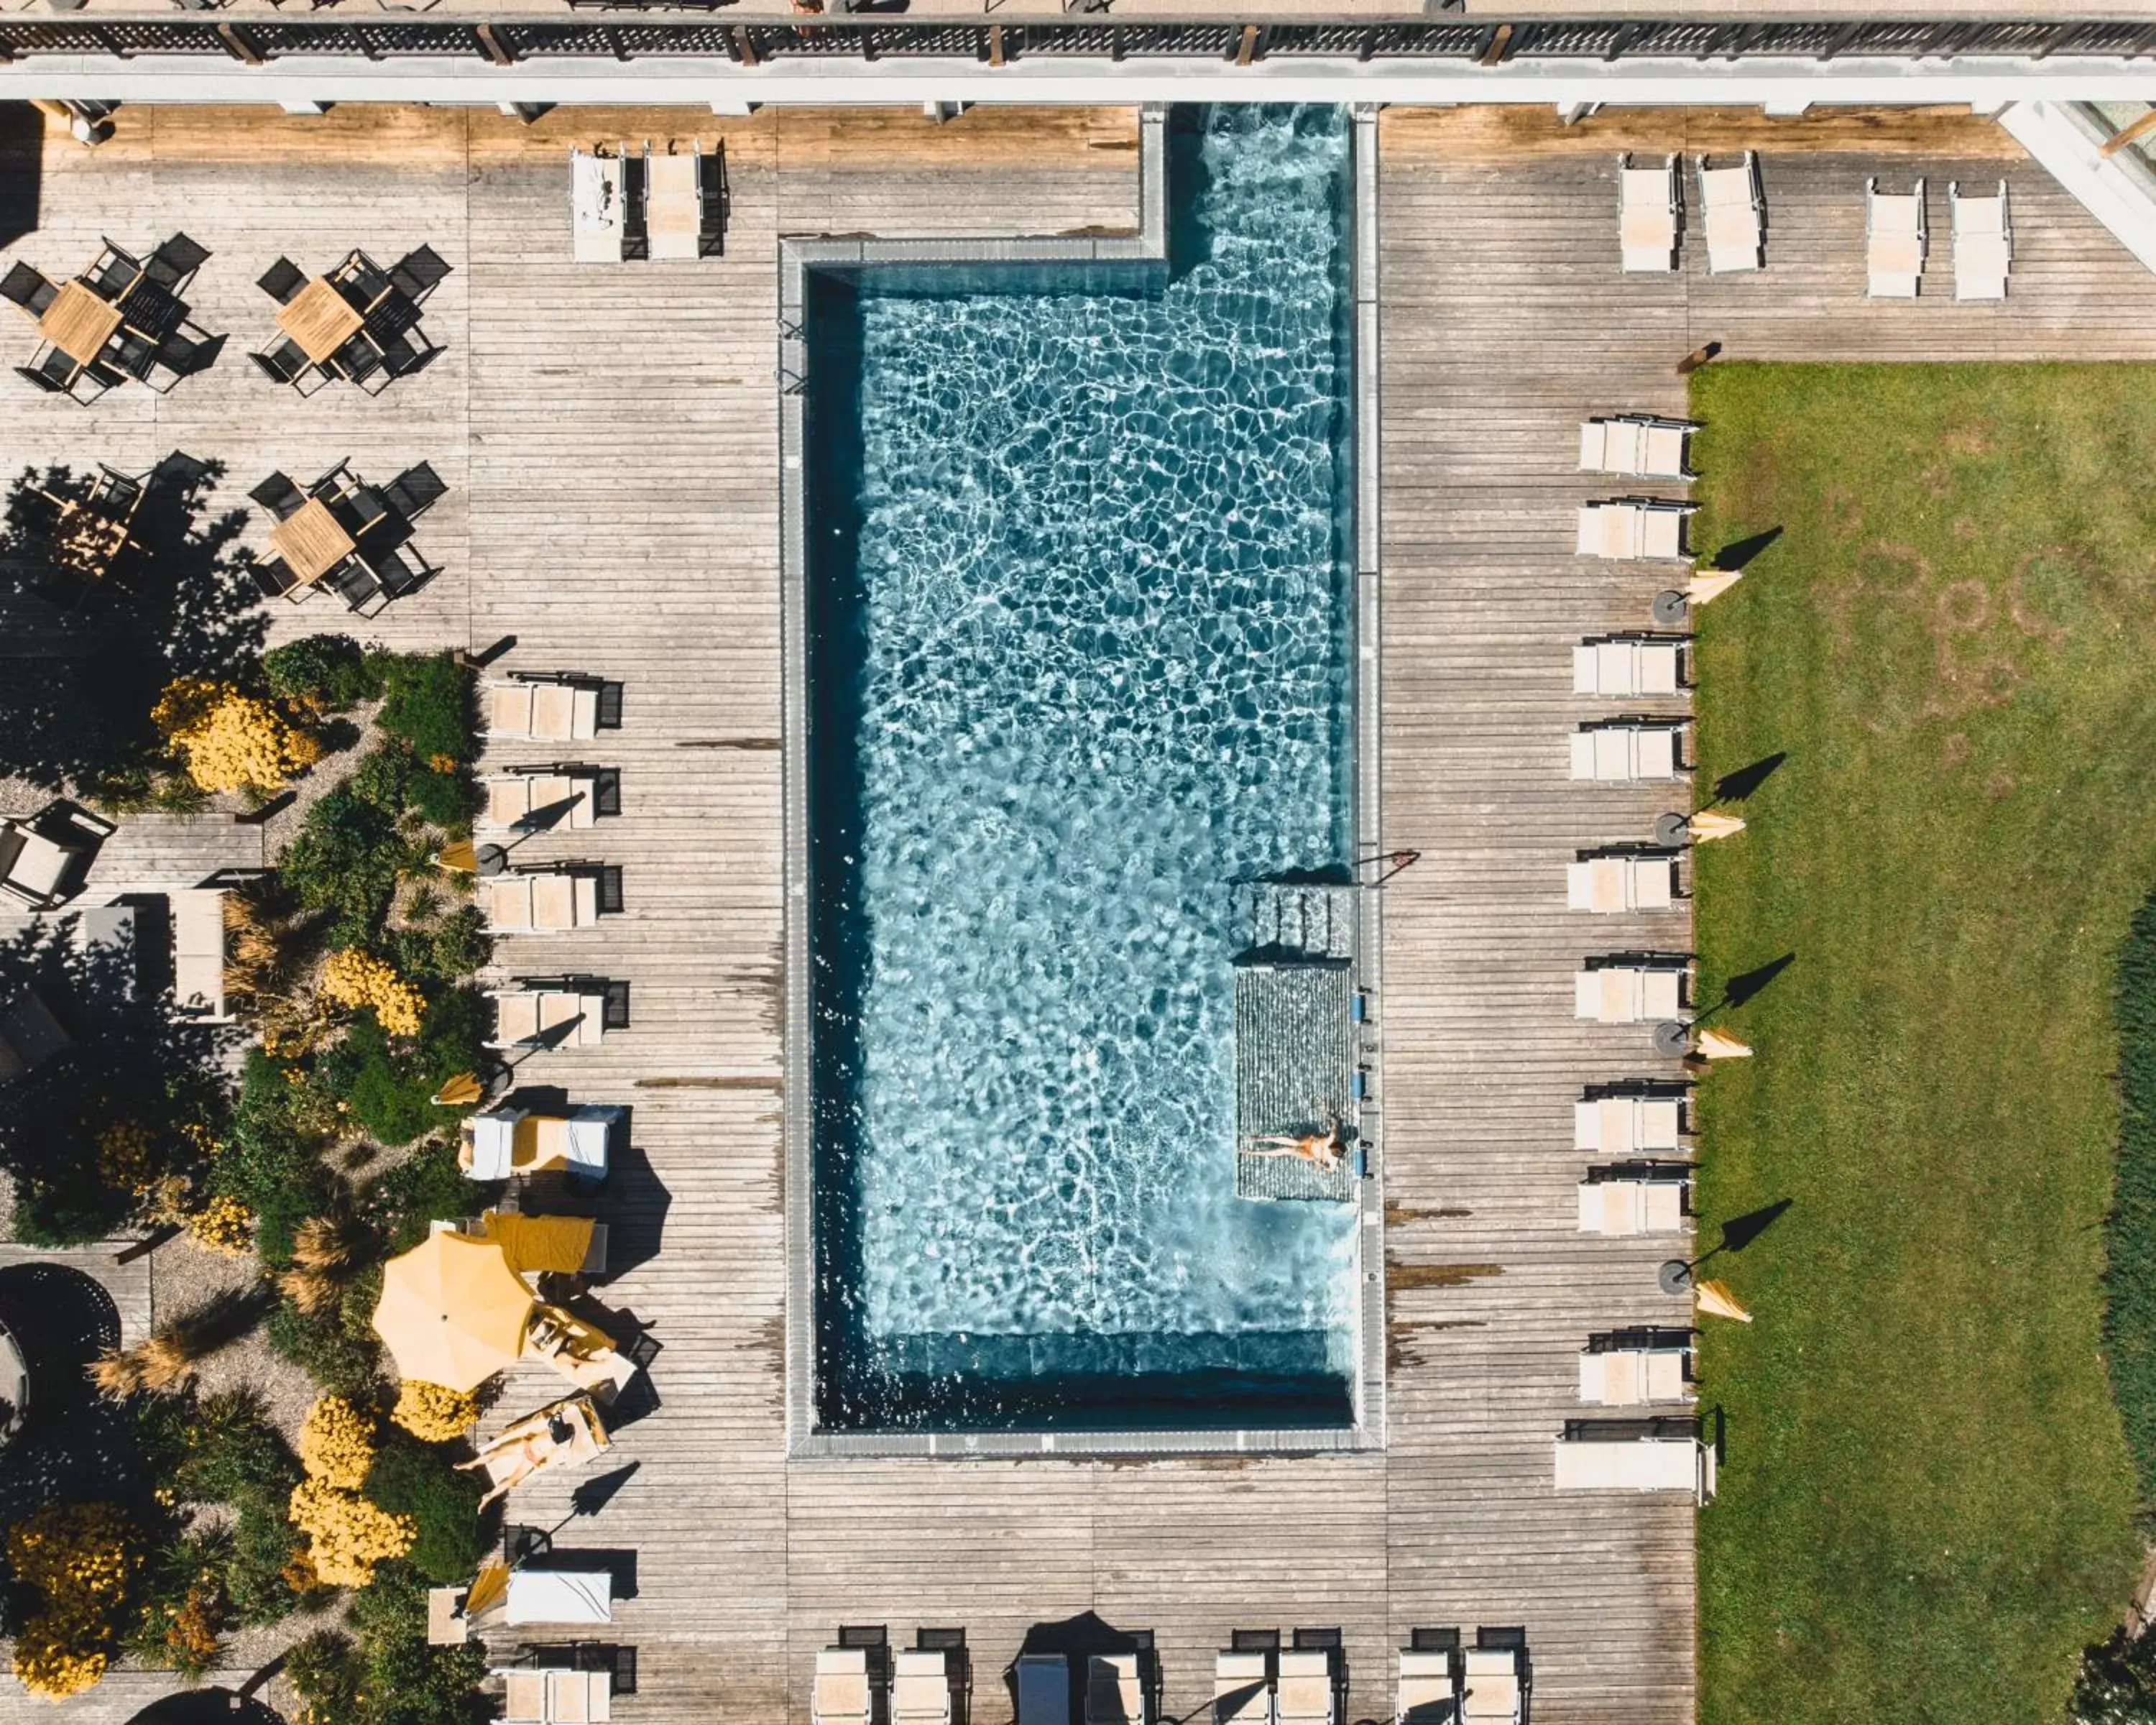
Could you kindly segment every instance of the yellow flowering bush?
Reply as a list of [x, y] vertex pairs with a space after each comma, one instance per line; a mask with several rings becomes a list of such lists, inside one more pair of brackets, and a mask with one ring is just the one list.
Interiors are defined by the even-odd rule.
[[362, 951], [348, 947], [331, 953], [323, 966], [320, 985], [321, 997], [351, 1008], [372, 1008], [384, 1032], [392, 1036], [417, 1036], [424, 1008], [424, 998], [417, 988], [401, 978], [391, 965]]
[[372, 1422], [341, 1396], [328, 1395], [316, 1401], [305, 1417], [298, 1445], [300, 1462], [311, 1480], [339, 1490], [355, 1491], [362, 1487], [376, 1452]]
[[320, 1477], [310, 1477], [292, 1490], [288, 1512], [290, 1520], [310, 1538], [309, 1556], [316, 1578], [324, 1585], [359, 1587], [370, 1583], [377, 1563], [402, 1556], [411, 1548], [418, 1532], [412, 1517], [384, 1511], [354, 1490], [342, 1489]]
[[43, 1596], [41, 1606], [17, 1634], [13, 1666], [16, 1676], [33, 1692], [55, 1698], [78, 1693], [100, 1681], [106, 1668], [114, 1620], [138, 1568], [140, 1555], [133, 1527], [114, 1504], [97, 1503], [49, 1506], [10, 1529], [7, 1541], [8, 1558], [18, 1579], [36, 1589]]
[[227, 1195], [215, 1195], [207, 1199], [202, 1206], [187, 1214], [183, 1224], [190, 1238], [200, 1247], [223, 1255], [244, 1258], [251, 1254], [255, 1218], [244, 1202]]
[[397, 1424], [426, 1443], [447, 1443], [461, 1436], [478, 1418], [477, 1401], [472, 1394], [424, 1380], [408, 1379], [403, 1382], [391, 1416]]
[[320, 757], [321, 744], [311, 732], [291, 723], [274, 704], [243, 693], [233, 685], [208, 679], [183, 677], [168, 685], [151, 716], [162, 735], [183, 756], [189, 778], [203, 790], [275, 792]]
[[148, 1194], [152, 1181], [150, 1133], [139, 1122], [125, 1119], [106, 1126], [97, 1138], [99, 1175], [106, 1185], [141, 1198]]

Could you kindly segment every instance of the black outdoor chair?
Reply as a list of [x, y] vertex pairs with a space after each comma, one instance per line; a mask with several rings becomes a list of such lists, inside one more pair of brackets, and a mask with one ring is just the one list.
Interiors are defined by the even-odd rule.
[[305, 273], [287, 258], [280, 256], [258, 280], [258, 285], [281, 305], [289, 305], [309, 280]]
[[105, 254], [93, 267], [87, 279], [92, 290], [109, 300], [116, 300], [136, 283], [143, 271], [138, 261], [106, 239]]
[[379, 577], [383, 592], [391, 598], [400, 598], [420, 588], [438, 572], [421, 560], [415, 563], [398, 550], [392, 550], [370, 554], [369, 561]]
[[287, 339], [267, 354], [250, 351], [249, 357], [269, 377], [281, 383], [295, 386], [311, 367], [311, 363], [295, 341]]
[[169, 336], [157, 347], [153, 355], [153, 364], [172, 372], [176, 378], [190, 375], [203, 366], [209, 345], [177, 333]]
[[328, 583], [352, 612], [363, 617], [373, 617], [388, 603], [388, 597], [377, 573], [366, 564], [353, 557]]
[[116, 367], [128, 376], [139, 380], [146, 378], [157, 352], [157, 345], [131, 330], [123, 330], [100, 356], [100, 360]]
[[144, 272], [151, 280], [167, 290], [177, 292], [193, 276], [210, 254], [208, 249], [180, 231], [160, 244], [147, 260]]
[[385, 486], [383, 495], [389, 508], [408, 522], [415, 520], [447, 492], [448, 487], [427, 462], [422, 462], [405, 470]]
[[389, 283], [400, 293], [414, 302], [423, 301], [450, 271], [450, 266], [429, 247], [424, 244], [406, 254], [389, 271]]
[[279, 470], [249, 491], [249, 497], [261, 504], [279, 522], [288, 519], [305, 504], [305, 498], [287, 474]]
[[358, 309], [371, 307], [392, 289], [390, 278], [368, 259], [357, 256], [338, 277], [336, 284], [341, 293]]
[[330, 362], [349, 381], [360, 383], [383, 368], [382, 357], [363, 334], [354, 336], [336, 351]]
[[41, 316], [56, 297], [57, 287], [33, 266], [19, 259], [10, 266], [4, 278], [0, 278], [0, 295], [33, 316]]
[[398, 332], [381, 342], [385, 385], [388, 380], [413, 375], [431, 363], [440, 350], [431, 345], [422, 347], [409, 332]]
[[56, 381], [44, 371], [17, 365], [14, 368], [17, 374], [43, 392], [69, 395], [72, 392], [66, 382]]
[[380, 493], [370, 487], [359, 486], [341, 501], [339, 511], [342, 524], [355, 540], [361, 538], [378, 525], [390, 520], [391, 511]]
[[273, 556], [251, 562], [249, 570], [258, 588], [267, 597], [295, 597], [295, 603], [306, 597], [310, 590], [300, 583], [295, 572], [281, 557]]

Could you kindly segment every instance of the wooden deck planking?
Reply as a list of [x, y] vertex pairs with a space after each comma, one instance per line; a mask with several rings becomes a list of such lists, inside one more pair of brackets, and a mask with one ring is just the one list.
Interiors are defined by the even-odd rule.
[[[1388, 1454], [1329, 1458], [959, 1463], [783, 1461], [776, 297], [778, 239], [798, 232], [1060, 233], [1131, 224], [1137, 165], [1130, 111], [973, 111], [940, 129], [906, 113], [551, 113], [529, 130], [484, 111], [340, 110], [320, 119], [125, 108], [114, 144], [49, 151], [42, 229], [8, 249], [60, 275], [87, 264], [101, 232], [141, 249], [181, 225], [216, 253], [191, 296], [203, 323], [234, 338], [216, 368], [162, 398], [129, 385], [88, 413], [0, 378], [37, 455], [145, 467], [175, 446], [227, 461], [226, 505], [276, 465], [304, 480], [343, 455], [372, 480], [425, 458], [452, 485], [418, 534], [445, 574], [368, 625], [327, 599], [270, 608], [276, 637], [341, 627], [403, 645], [513, 644], [495, 668], [582, 669], [624, 682], [624, 726], [585, 745], [501, 744], [489, 766], [575, 757], [622, 769], [622, 818], [521, 845], [517, 860], [588, 856], [623, 866], [627, 909], [588, 935], [505, 938], [501, 975], [583, 969], [630, 980], [634, 1024], [597, 1050], [532, 1056], [522, 1076], [634, 1109], [634, 1150], [605, 1198], [624, 1272], [603, 1291], [660, 1341], [654, 1414], [625, 1429], [607, 1463], [519, 1493], [516, 1519], [552, 1526], [581, 1481], [634, 1461], [638, 1472], [598, 1517], [562, 1528], [559, 1547], [635, 1550], [637, 1589], [616, 1627], [643, 1650], [643, 1687], [625, 1718], [801, 1719], [814, 1653], [839, 1621], [966, 1625], [974, 1648], [976, 1718], [1008, 1717], [1001, 1674], [1029, 1626], [1086, 1611], [1159, 1635], [1172, 1715], [1204, 1705], [1213, 1654], [1234, 1627], [1340, 1625], [1354, 1677], [1350, 1718], [1389, 1712], [1393, 1650], [1417, 1624], [1524, 1624], [1535, 1658], [1537, 1718], [1661, 1723], [1691, 1715], [1692, 1557], [1688, 1504], [1552, 1492], [1549, 1441], [1577, 1407], [1575, 1355], [1589, 1330], [1667, 1317], [1652, 1273], [1674, 1242], [1584, 1240], [1574, 1232], [1569, 1105], [1582, 1082], [1652, 1071], [1645, 1029], [1576, 1024], [1569, 978], [1585, 952], [1690, 943], [1686, 915], [1594, 919], [1563, 911], [1563, 864], [1575, 847], [1638, 836], [1682, 789], [1570, 784], [1563, 734], [1609, 705], [1570, 695], [1569, 646], [1588, 632], [1640, 624], [1664, 572], [1572, 557], [1572, 508], [1586, 496], [1665, 488], [1575, 475], [1575, 421], [1591, 411], [1682, 408], [1674, 359], [1712, 336], [1736, 357], [2126, 356], [2152, 346], [2152, 280], [1992, 129], [1968, 121], [1612, 114], [1578, 126], [1395, 110], [1382, 121], [1386, 837], [1425, 853], [1389, 891], [1384, 1054], [1393, 1371]], [[426, 311], [443, 358], [374, 401], [343, 385], [304, 403], [254, 374], [240, 347], [268, 340], [273, 305], [251, 284], [280, 250], [316, 270], [359, 244], [385, 264], [424, 239], [454, 266]], [[725, 143], [734, 209], [724, 260], [582, 268], [566, 261], [567, 144], [644, 136]], [[1764, 276], [1630, 278], [1614, 270], [1615, 149], [1759, 146], [1772, 224]], [[1947, 291], [1944, 179], [1998, 176], [2012, 177], [2019, 258], [2007, 308], [1868, 305], [1861, 299], [1862, 178], [1933, 177], [1933, 290]], [[114, 840], [131, 885], [259, 842], [254, 829], [129, 822]], [[507, 1414], [553, 1393], [534, 1368], [502, 1399]], [[127, 1712], [146, 1696], [130, 1676], [100, 1692]]]

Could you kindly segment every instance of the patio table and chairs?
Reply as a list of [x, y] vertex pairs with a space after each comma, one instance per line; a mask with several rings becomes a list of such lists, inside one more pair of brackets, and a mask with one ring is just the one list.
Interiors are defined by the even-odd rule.
[[386, 272], [362, 251], [355, 249], [326, 274], [311, 279], [288, 258], [279, 257], [257, 284], [280, 305], [275, 321], [283, 339], [275, 348], [249, 356], [266, 375], [307, 395], [332, 378], [352, 382], [374, 395], [397, 377], [411, 375], [431, 362], [439, 351], [421, 330], [422, 302], [449, 268], [430, 248], [422, 246]]
[[1627, 273], [1669, 273], [1676, 268], [1679, 177], [1676, 156], [1669, 156], [1660, 167], [1635, 167], [1629, 155], [1620, 157], [1621, 267]]
[[133, 536], [136, 521], [151, 482], [100, 465], [85, 487], [56, 492], [38, 485], [26, 490], [24, 526], [27, 535], [42, 544], [53, 567], [76, 579], [75, 596], [116, 576], [128, 560], [145, 549]]
[[1588, 639], [1573, 648], [1573, 693], [1583, 695], [1612, 696], [1676, 696], [1684, 691], [1682, 659], [1684, 643], [1680, 638], [1638, 635], [1620, 635]]
[[[107, 241], [89, 269], [76, 277], [54, 284], [27, 262], [17, 261], [0, 280], [0, 294], [36, 320], [44, 342], [30, 366], [15, 367], [18, 374], [46, 393], [66, 394], [85, 404], [131, 377], [162, 392], [199, 366], [213, 341], [190, 319], [189, 308], [179, 295], [209, 254], [182, 233], [165, 242], [145, 261]], [[161, 387], [151, 380], [160, 370], [172, 378]]]
[[254, 579], [265, 593], [300, 602], [320, 587], [336, 593], [357, 615], [374, 617], [392, 601], [416, 591], [437, 572], [412, 544], [413, 523], [446, 489], [429, 465], [421, 463], [377, 490], [341, 462], [302, 491], [283, 471], [273, 473], [249, 494], [271, 515], [270, 556], [254, 564]]
[[1683, 545], [1683, 523], [1697, 509], [1696, 504], [1652, 498], [1625, 498], [1585, 503], [1578, 510], [1576, 542], [1576, 554], [1611, 560], [1682, 560], [1688, 555]]
[[1876, 176], [1866, 180], [1866, 246], [1867, 295], [1871, 297], [1908, 299], [1917, 298], [1928, 248], [1923, 179], [1918, 178], [1908, 193], [1881, 193]]
[[1696, 422], [1640, 414], [1628, 414], [1588, 419], [1580, 424], [1579, 468], [1581, 471], [1686, 481], [1697, 477], [1687, 466], [1688, 439], [1699, 428]]
[[611, 1445], [611, 1440], [589, 1394], [579, 1394], [553, 1402], [512, 1423], [493, 1439], [480, 1445], [475, 1459], [456, 1465], [478, 1473], [487, 1487], [479, 1507], [482, 1508], [542, 1472], [574, 1468], [588, 1463]]
[[1676, 780], [1689, 773], [1681, 759], [1681, 741], [1688, 726], [1685, 721], [1622, 718], [1582, 724], [1569, 737], [1569, 771], [1572, 780], [1608, 783]]
[[1738, 167], [1709, 167], [1706, 156], [1698, 157], [1696, 165], [1712, 275], [1757, 271], [1763, 267], [1765, 212], [1755, 151], [1747, 151]]
[[1957, 300], [1977, 301], [2005, 300], [2012, 257], [2012, 239], [2006, 181], [2000, 179], [1994, 194], [1964, 193], [1957, 181], [1949, 182], [1950, 228]]

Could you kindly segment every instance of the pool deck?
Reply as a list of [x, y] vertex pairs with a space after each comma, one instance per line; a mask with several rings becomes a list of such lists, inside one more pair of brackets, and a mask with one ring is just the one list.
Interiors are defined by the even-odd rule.
[[[1085, 1614], [1158, 1633], [1172, 1716], [1204, 1706], [1214, 1651], [1236, 1627], [1339, 1625], [1353, 1674], [1349, 1719], [1391, 1716], [1394, 1651], [1416, 1625], [1526, 1626], [1539, 1725], [1683, 1725], [1693, 1716], [1693, 1507], [1662, 1497], [1553, 1494], [1550, 1440], [1577, 1406], [1575, 1357], [1589, 1331], [1673, 1318], [1653, 1279], [1672, 1242], [1586, 1240], [1575, 1232], [1568, 1105], [1583, 1083], [1654, 1073], [1645, 1031], [1576, 1024], [1569, 977], [1589, 952], [1690, 945], [1688, 915], [1591, 920], [1564, 911], [1563, 866], [1577, 847], [1642, 837], [1671, 791], [1570, 784], [1563, 737], [1606, 706], [1571, 696], [1568, 648], [1591, 632], [1642, 624], [1663, 572], [1573, 557], [1572, 511], [1584, 498], [1645, 488], [1575, 474], [1576, 420], [1592, 412], [1682, 409], [1676, 359], [1712, 337], [1734, 358], [2156, 357], [2156, 283], [1989, 123], [1940, 117], [1609, 115], [1564, 131], [1546, 115], [1395, 110], [1380, 120], [1384, 839], [1424, 854], [1387, 889], [1383, 1057], [1389, 1291], [1388, 1450], [1324, 1458], [945, 1461], [785, 1459], [778, 239], [798, 234], [1062, 234], [1129, 228], [1137, 217], [1135, 112], [976, 110], [940, 127], [912, 113], [552, 113], [528, 130], [486, 111], [338, 110], [326, 116], [126, 108], [102, 150], [48, 143], [33, 231], [4, 249], [59, 275], [86, 265], [102, 233], [141, 249], [182, 226], [215, 254], [192, 296], [199, 321], [233, 339], [218, 366], [162, 398], [129, 385], [87, 412], [0, 373], [17, 454], [142, 470], [176, 447], [226, 462], [225, 506], [277, 466], [304, 480], [342, 457], [375, 480], [424, 458], [451, 485], [417, 536], [447, 573], [372, 624], [352, 624], [331, 598], [271, 608], [276, 637], [347, 627], [400, 646], [513, 644], [501, 668], [583, 670], [625, 684], [624, 727], [574, 752], [622, 771], [622, 818], [521, 854], [596, 856], [624, 869], [626, 912], [587, 936], [505, 940], [503, 973], [598, 973], [632, 982], [634, 1025], [596, 1050], [534, 1057], [523, 1075], [634, 1109], [633, 1153], [608, 1194], [620, 1275], [603, 1293], [657, 1338], [656, 1409], [622, 1432], [613, 1460], [638, 1471], [597, 1518], [562, 1528], [557, 1548], [634, 1551], [635, 1588], [612, 1634], [640, 1648], [641, 1686], [623, 1720], [801, 1722], [814, 1654], [841, 1622], [968, 1628], [980, 1722], [1010, 1716], [1003, 1674], [1029, 1628]], [[243, 354], [272, 328], [255, 277], [281, 251], [313, 271], [360, 244], [386, 263], [424, 240], [455, 266], [426, 309], [443, 357], [375, 400], [337, 385], [304, 403], [258, 376]], [[568, 143], [691, 136], [725, 142], [734, 208], [723, 260], [597, 268], [566, 261]], [[1676, 275], [1624, 278], [1614, 269], [1615, 151], [1758, 146], [1771, 222], [1765, 274], [1709, 280], [1696, 244]], [[1957, 307], [1946, 293], [1945, 181], [2012, 179], [2017, 254], [2009, 305]], [[1863, 179], [1932, 181], [1934, 272], [1917, 305], [1861, 299]], [[122, 1672], [64, 1712], [70, 1721], [122, 1720], [167, 1680]], [[515, 1519], [552, 1526], [576, 1478], [520, 1493]], [[37, 675], [32, 641], [0, 633], [0, 675]], [[191, 846], [146, 832], [127, 858], [186, 857]], [[538, 1377], [511, 1384], [505, 1414], [552, 1394]], [[20, 363], [34, 345], [28, 324], [0, 320]], [[502, 747], [489, 765], [554, 758], [532, 745]]]

